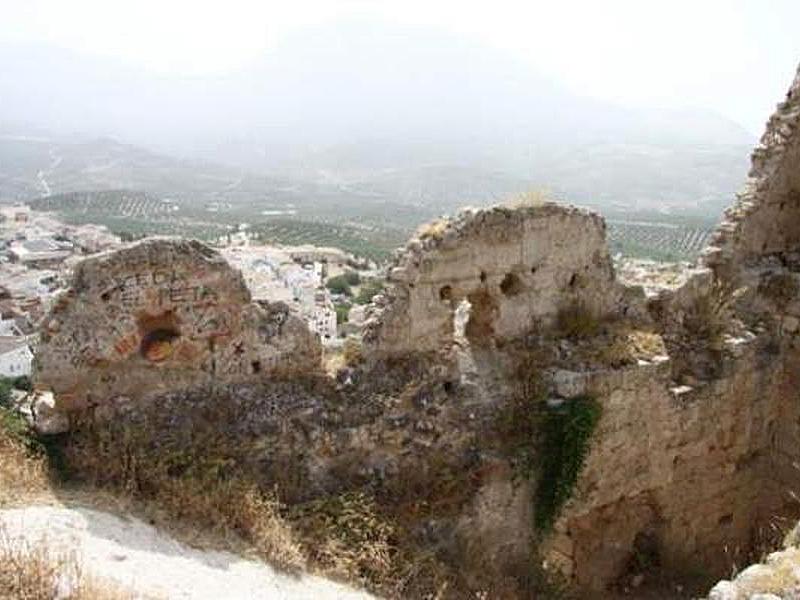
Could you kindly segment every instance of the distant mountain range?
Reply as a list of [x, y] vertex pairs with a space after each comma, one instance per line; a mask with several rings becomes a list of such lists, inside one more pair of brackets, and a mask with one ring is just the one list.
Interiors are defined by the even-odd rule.
[[709, 110], [664, 111], [627, 108], [578, 96], [503, 53], [449, 33], [372, 23], [324, 25], [288, 40], [251, 65], [225, 77], [167, 78], [104, 60], [38, 46], [0, 47], [0, 199], [92, 189], [136, 189], [198, 203], [301, 205], [324, 216], [342, 204], [347, 218], [358, 218], [358, 205], [369, 218], [389, 205], [398, 208], [385, 216], [401, 215], [402, 225], [468, 204], [484, 204], [529, 188], [549, 189], [557, 197], [617, 214], [628, 211], [694, 215], [714, 219], [730, 201], [744, 178], [753, 137], [737, 124]]

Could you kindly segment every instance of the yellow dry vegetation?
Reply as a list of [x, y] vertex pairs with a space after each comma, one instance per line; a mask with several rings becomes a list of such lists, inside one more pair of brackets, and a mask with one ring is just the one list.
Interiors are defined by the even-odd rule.
[[44, 543], [33, 546], [22, 543], [17, 539], [12, 539], [0, 526], [0, 598], [20, 600], [55, 600], [59, 598], [68, 598], [72, 600], [133, 600], [134, 595], [119, 588], [112, 583], [95, 579], [86, 575], [74, 554], [55, 550]]
[[49, 478], [46, 463], [43, 457], [32, 455], [22, 442], [16, 439], [0, 425], [0, 507], [15, 503], [23, 502], [28, 498], [45, 493], [49, 488]]
[[550, 194], [544, 190], [529, 190], [527, 191], [516, 195], [503, 204], [511, 208], [537, 207], [543, 205], [552, 200]]
[[438, 219], [420, 226], [415, 235], [421, 239], [431, 238], [436, 239], [440, 239], [447, 227], [447, 221], [443, 219]]
[[610, 340], [598, 349], [598, 358], [603, 365], [611, 367], [621, 367], [635, 364], [640, 360], [649, 360], [656, 356], [666, 355], [667, 351], [662, 336], [654, 331], [624, 327], [616, 331], [612, 330]]

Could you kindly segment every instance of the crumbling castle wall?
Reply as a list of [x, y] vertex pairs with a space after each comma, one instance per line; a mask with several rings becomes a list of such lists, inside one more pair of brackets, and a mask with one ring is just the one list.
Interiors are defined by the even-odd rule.
[[[275, 442], [275, 435], [303, 438], [293, 443], [261, 443], [270, 453], [301, 445], [304, 453], [292, 456], [311, 474], [305, 490], [337, 489], [345, 467], [381, 487], [397, 475], [430, 472], [434, 457], [450, 466], [449, 477], [466, 473], [463, 484], [479, 488], [459, 504], [455, 539], [481, 547], [481, 557], [528, 560], [535, 504], [530, 487], [515, 480], [513, 464], [495, 447], [480, 445], [493, 435], [496, 413], [517, 398], [511, 352], [501, 342], [539, 337], [547, 346], [546, 359], [530, 352], [554, 406], [592, 395], [604, 409], [574, 493], [547, 536], [537, 542], [548, 561], [584, 588], [602, 589], [625, 573], [643, 551], [668, 567], [688, 564], [720, 573], [739, 559], [767, 518], [797, 510], [790, 497], [800, 451], [800, 368], [800, 76], [754, 152], [751, 177], [703, 260], [708, 269], [692, 278], [683, 288], [646, 303], [642, 292], [617, 283], [607, 249], [603, 219], [589, 212], [551, 204], [471, 210], [423, 229], [398, 255], [389, 274], [389, 289], [371, 305], [363, 339], [369, 365], [350, 379], [374, 377], [359, 388], [330, 390], [333, 402], [288, 393], [273, 402], [262, 388], [252, 392], [252, 406], [270, 405], [247, 419], [247, 427]], [[307, 374], [319, 368], [319, 344], [285, 306], [252, 304], [241, 277], [215, 253], [194, 242], [156, 240], [85, 261], [45, 324], [37, 359], [37, 384], [53, 389], [60, 405], [77, 409], [115, 395], [138, 397], [216, 383], [262, 381], [278, 375]], [[643, 329], [667, 341], [664, 353], [617, 364], [614, 356], [605, 364], [584, 360], [582, 352], [593, 343], [602, 363], [613, 338], [600, 328], [581, 341], [558, 334], [559, 315], [575, 308], [596, 323]], [[489, 353], [494, 378], [512, 383], [492, 390], [455, 378], [452, 369], [419, 357], [453, 349], [457, 311], [466, 301], [470, 310], [464, 333], [468, 344]], [[420, 359], [424, 369], [399, 375], [386, 366], [401, 355]], [[276, 427], [272, 414], [288, 410], [281, 423], [304, 419], [302, 428]]]
[[731, 277], [739, 270], [771, 254], [797, 252], [800, 248], [800, 151], [800, 136], [797, 131], [800, 126], [800, 71], [787, 94], [767, 123], [766, 131], [752, 154], [752, 163], [748, 179], [735, 204], [726, 211], [724, 219], [705, 254], [705, 262], [723, 277]]
[[[680, 570], [698, 568], [721, 575], [734, 564], [740, 564], [759, 535], [776, 517], [797, 515], [799, 506], [791, 491], [796, 487], [800, 439], [800, 405], [797, 401], [800, 319], [800, 72], [770, 121], [758, 147], [754, 150], [749, 178], [735, 205], [727, 213], [702, 261], [709, 272], [696, 274], [684, 287], [650, 304], [663, 335], [673, 338], [667, 361], [604, 374], [584, 374], [582, 390], [599, 398], [605, 412], [575, 496], [563, 512], [546, 547], [551, 560], [585, 587], [599, 589], [631, 567], [632, 556], [656, 549], [661, 565]], [[701, 334], [688, 326], [691, 317], [711, 322]], [[726, 321], [728, 330], [713, 332], [715, 320]], [[712, 363], [713, 369], [700, 369], [698, 363]]]
[[281, 304], [253, 303], [240, 272], [230, 267], [219, 254], [196, 241], [153, 239], [113, 252], [83, 260], [75, 269], [70, 287], [59, 298], [43, 326], [36, 358], [34, 379], [38, 387], [54, 391], [60, 410], [86, 407], [119, 396], [138, 398], [215, 382], [222, 383], [314, 372], [319, 369], [320, 345], [302, 321]]
[[494, 340], [512, 339], [537, 328], [552, 327], [560, 311], [577, 303], [583, 311], [599, 317], [623, 310], [625, 290], [616, 281], [605, 238], [605, 223], [598, 215], [572, 207], [548, 204], [515, 208], [499, 206], [481, 210], [466, 210], [454, 219], [446, 219], [427, 225], [399, 254], [389, 272], [390, 289], [372, 310], [366, 325], [365, 341], [376, 356], [441, 350], [453, 342], [455, 310], [465, 299], [470, 305], [470, 316], [466, 326], [466, 337], [475, 343], [488, 343]]
[[776, 433], [783, 418], [785, 362], [770, 355], [760, 340], [754, 339], [735, 348], [738, 358], [731, 355], [725, 373], [715, 380], [702, 382], [696, 387], [678, 386], [673, 380], [669, 359], [608, 372], [582, 374], [580, 391], [597, 399], [603, 407], [603, 416], [594, 437], [592, 449], [573, 496], [544, 545], [549, 560], [585, 588], [600, 589], [626, 573], [634, 576], [642, 566], [635, 563], [636, 554], [652, 552], [662, 569], [680, 571], [694, 566], [710, 573], [724, 573], [746, 553], [759, 526], [785, 511], [789, 495], [773, 485], [777, 473], [772, 453], [776, 450]]

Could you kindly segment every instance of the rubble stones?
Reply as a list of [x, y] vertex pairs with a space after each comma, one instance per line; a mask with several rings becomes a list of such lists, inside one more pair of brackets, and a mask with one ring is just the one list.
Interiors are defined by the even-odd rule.
[[26, 401], [30, 403], [34, 429], [40, 434], [47, 435], [51, 435], [64, 433], [68, 431], [70, 426], [69, 419], [64, 413], [57, 410], [54, 397], [52, 392], [48, 392], [34, 391]]

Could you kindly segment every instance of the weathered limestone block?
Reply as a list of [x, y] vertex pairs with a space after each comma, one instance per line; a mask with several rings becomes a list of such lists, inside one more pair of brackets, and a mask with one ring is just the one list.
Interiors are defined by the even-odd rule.
[[513, 208], [501, 206], [480, 210], [466, 210], [456, 218], [430, 224], [399, 253], [390, 274], [389, 295], [384, 307], [372, 306], [364, 338], [376, 356], [441, 350], [453, 342], [455, 309], [465, 300], [471, 305], [465, 334], [472, 342], [481, 343], [518, 337], [536, 327], [552, 327], [560, 311], [575, 305], [596, 317], [623, 312], [636, 297], [626, 293], [626, 288], [617, 282], [605, 239], [605, 222], [598, 215], [572, 207], [549, 203], [541, 205]]
[[795, 600], [800, 598], [800, 550], [795, 547], [790, 547], [784, 550], [770, 554], [765, 562], [753, 565], [743, 570], [732, 580], [724, 580], [717, 583], [709, 593], [708, 600]]
[[311, 373], [319, 368], [320, 344], [304, 323], [283, 304], [253, 303], [240, 272], [232, 268], [220, 255], [197, 241], [150, 239], [115, 252], [86, 259], [75, 268], [71, 287], [61, 295], [44, 323], [36, 359], [35, 382], [38, 387], [52, 390], [62, 411], [103, 402], [114, 396], [140, 397], [217, 382], [224, 383], [297, 373]]

